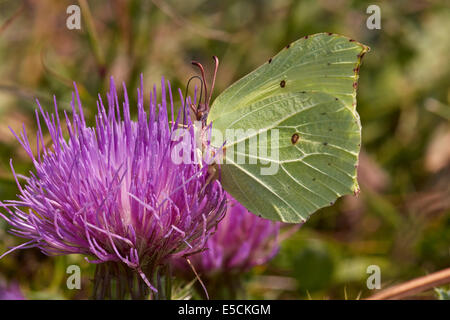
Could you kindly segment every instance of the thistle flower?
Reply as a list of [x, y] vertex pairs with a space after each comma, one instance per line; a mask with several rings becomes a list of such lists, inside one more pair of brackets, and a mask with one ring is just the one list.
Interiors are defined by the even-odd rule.
[[23, 300], [25, 299], [21, 290], [18, 284], [14, 282], [8, 285], [2, 281], [0, 281], [0, 300]]
[[[208, 181], [207, 165], [193, 161], [178, 164], [172, 160], [173, 153], [181, 149], [194, 159], [196, 144], [191, 121], [187, 119], [185, 126], [193, 139], [173, 139], [175, 130], [181, 126], [179, 112], [176, 120], [170, 126], [167, 109], [171, 110], [171, 115], [174, 120], [174, 106], [170, 83], [166, 82], [170, 101], [167, 101], [165, 80], [161, 81], [161, 101], [158, 105], [156, 86], [150, 94], [150, 105], [147, 112], [144, 107], [142, 75], [137, 97], [137, 121], [131, 120], [129, 102], [125, 86], [122, 116], [120, 111], [118, 95], [112, 79], [106, 109], [100, 95], [97, 102], [98, 113], [95, 117], [95, 128], [87, 126], [77, 88], [72, 95], [72, 121], [64, 110], [64, 119], [60, 119], [55, 99], [55, 113], [50, 115], [38, 102], [39, 111], [36, 115], [38, 129], [36, 156], [32, 151], [25, 129], [18, 135], [14, 134], [31, 159], [35, 170], [26, 177], [17, 175], [10, 164], [19, 189], [18, 199], [0, 203], [7, 212], [8, 216], [0, 214], [12, 227], [11, 234], [30, 240], [12, 249], [37, 247], [46, 255], [83, 254], [89, 262], [97, 264], [94, 294], [99, 298], [114, 296], [111, 281], [115, 279], [116, 297], [123, 298], [125, 294], [131, 293], [132, 297], [143, 297], [149, 288], [154, 292], [158, 291], [152, 283], [158, 282], [158, 268], [165, 265], [169, 258], [189, 255], [203, 248], [209, 236], [226, 209], [226, 198], [219, 181]], [[52, 139], [52, 147], [44, 146], [44, 135], [40, 122], [42, 117]], [[63, 138], [63, 122], [67, 128], [68, 139]], [[25, 186], [19, 184], [18, 177], [25, 179]], [[180, 91], [183, 111], [185, 102]]]
[[[248, 272], [253, 267], [265, 264], [275, 256], [279, 249], [277, 238], [281, 224], [280, 223], [261, 218], [251, 213], [227, 193], [228, 207], [225, 217], [218, 225], [216, 233], [208, 240], [206, 248], [203, 252], [190, 256], [189, 261], [199, 275], [202, 281], [206, 282], [207, 290], [215, 294], [217, 299], [218, 289], [222, 290], [224, 287], [237, 285], [238, 275]], [[192, 270], [186, 259], [177, 258], [173, 261], [175, 272], [185, 277], [192, 276]]]

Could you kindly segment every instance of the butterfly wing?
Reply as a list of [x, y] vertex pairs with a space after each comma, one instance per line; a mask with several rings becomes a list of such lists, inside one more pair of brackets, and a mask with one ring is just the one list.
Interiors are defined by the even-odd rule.
[[[343, 36], [322, 33], [303, 38], [289, 45], [263, 65], [226, 89], [213, 103], [207, 121], [213, 124], [213, 129], [221, 132], [222, 140], [212, 142], [216, 148], [225, 144], [226, 151], [221, 168], [221, 181], [225, 189], [251, 212], [269, 219], [287, 222], [302, 222], [318, 209], [331, 204], [342, 195], [357, 192], [356, 170], [361, 140], [361, 127], [356, 108], [356, 92], [359, 68], [362, 56], [369, 50], [366, 46]], [[229, 132], [237, 135], [232, 139]], [[262, 151], [264, 144], [268, 148]]]

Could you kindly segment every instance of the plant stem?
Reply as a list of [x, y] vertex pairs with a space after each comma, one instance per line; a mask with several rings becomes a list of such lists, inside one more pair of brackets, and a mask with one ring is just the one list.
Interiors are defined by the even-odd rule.
[[405, 298], [433, 288], [442, 285], [450, 283], [450, 268], [446, 268], [446, 269], [415, 279], [409, 281], [386, 289], [371, 296], [366, 300], [392, 300]]
[[86, 21], [86, 25], [87, 29], [88, 37], [94, 53], [98, 66], [100, 76], [104, 76], [106, 71], [105, 68], [105, 60], [98, 36], [95, 28], [93, 16], [92, 16], [87, 0], [79, 0], [79, 5], [80, 5], [83, 16]]

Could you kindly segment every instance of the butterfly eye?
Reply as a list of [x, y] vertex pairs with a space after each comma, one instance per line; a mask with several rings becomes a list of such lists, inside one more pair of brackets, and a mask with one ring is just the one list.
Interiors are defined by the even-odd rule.
[[286, 86], [286, 81], [284, 80], [283, 79], [280, 83], [280, 87], [283, 88]]

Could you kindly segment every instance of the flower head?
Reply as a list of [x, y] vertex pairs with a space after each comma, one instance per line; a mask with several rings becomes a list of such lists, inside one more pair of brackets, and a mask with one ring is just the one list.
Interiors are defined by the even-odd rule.
[[[198, 254], [192, 255], [189, 259], [195, 269], [202, 277], [211, 278], [218, 275], [243, 273], [249, 271], [252, 267], [264, 264], [274, 257], [279, 249], [277, 238], [281, 223], [261, 218], [251, 213], [237, 201], [227, 194], [228, 204], [228, 209], [224, 218], [219, 224], [216, 233], [209, 239], [205, 250]], [[190, 271], [188, 264], [183, 259], [176, 259], [174, 263], [179, 272], [186, 274]]]
[[[72, 120], [64, 110], [64, 118], [60, 118], [55, 100], [55, 113], [50, 115], [38, 102], [39, 109], [36, 113], [38, 130], [36, 156], [33, 151], [24, 128], [17, 138], [31, 159], [35, 170], [26, 177], [24, 187], [18, 182], [18, 176], [11, 165], [19, 190], [18, 200], [6, 201], [0, 204], [9, 212], [8, 216], [0, 214], [11, 226], [11, 233], [30, 241], [12, 249], [38, 247], [46, 254], [55, 255], [78, 253], [92, 257], [91, 263], [119, 262], [137, 272], [154, 291], [147, 276], [171, 257], [187, 255], [202, 249], [214, 227], [225, 211], [227, 201], [219, 181], [208, 181], [207, 166], [193, 161], [176, 162], [171, 158], [176, 151], [182, 149], [192, 160], [195, 156], [196, 146], [192, 124], [189, 119], [184, 124], [192, 139], [175, 139], [173, 134], [180, 125], [180, 111], [175, 121], [173, 99], [169, 83], [162, 82], [160, 102], [157, 102], [156, 86], [150, 94], [149, 109], [144, 108], [143, 77], [137, 96], [137, 121], [131, 120], [130, 105], [125, 86], [123, 108], [120, 108], [118, 95], [112, 79], [106, 108], [99, 94], [94, 128], [87, 126], [77, 89], [72, 96]], [[53, 141], [50, 147], [44, 146], [44, 135], [40, 122], [41, 116]], [[172, 122], [169, 122], [167, 109], [171, 110]], [[180, 110], [184, 110], [184, 100], [180, 91], [182, 105]], [[64, 138], [64, 125], [68, 138]]]

